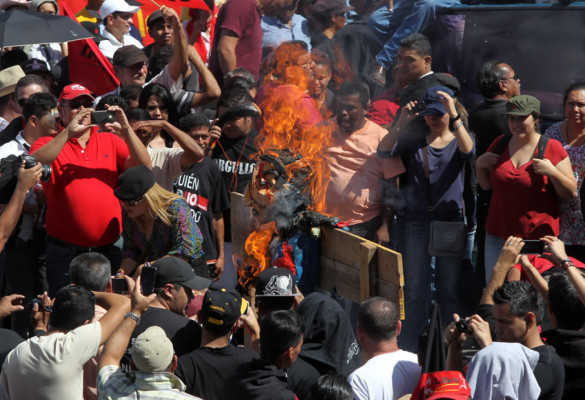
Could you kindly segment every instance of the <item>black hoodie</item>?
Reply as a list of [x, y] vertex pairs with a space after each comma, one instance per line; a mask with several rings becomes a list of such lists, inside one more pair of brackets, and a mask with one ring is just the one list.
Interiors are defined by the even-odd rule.
[[252, 400], [295, 400], [297, 395], [288, 388], [287, 377], [285, 372], [274, 365], [268, 364], [261, 359], [257, 359], [250, 362], [241, 367], [240, 371], [236, 372], [231, 381], [227, 383], [226, 394], [225, 399]]

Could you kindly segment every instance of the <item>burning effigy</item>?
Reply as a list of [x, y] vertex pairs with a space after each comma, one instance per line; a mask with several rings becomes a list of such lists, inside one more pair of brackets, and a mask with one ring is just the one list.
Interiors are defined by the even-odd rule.
[[267, 77], [261, 91], [259, 106], [263, 113], [261, 128], [256, 145], [259, 151], [253, 177], [244, 194], [244, 205], [251, 207], [258, 226], [247, 238], [244, 247], [246, 253], [239, 266], [239, 281], [245, 287], [249, 286], [263, 269], [272, 266], [290, 268], [294, 273], [301, 292], [311, 292], [318, 284], [319, 266], [318, 227], [337, 226], [341, 223], [337, 217], [324, 215], [325, 194], [329, 178], [329, 172], [323, 157], [323, 152], [330, 142], [329, 127], [315, 123], [315, 115], [321, 115], [306, 91], [309, 80], [306, 76], [307, 70], [301, 62], [306, 52], [292, 46], [278, 56], [273, 74]]

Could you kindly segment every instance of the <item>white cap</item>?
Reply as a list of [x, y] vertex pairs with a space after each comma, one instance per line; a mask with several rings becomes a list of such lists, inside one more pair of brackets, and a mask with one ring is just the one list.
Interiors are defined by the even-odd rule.
[[170, 365], [174, 355], [173, 345], [163, 329], [158, 326], [151, 326], [137, 337], [132, 347], [132, 360], [137, 369], [144, 372], [164, 372]]
[[115, 12], [125, 12], [136, 13], [139, 9], [139, 7], [129, 5], [126, 1], [122, 0], [105, 0], [101, 7], [99, 11], [100, 17], [101, 15], [102, 20], [106, 20], [107, 16]]

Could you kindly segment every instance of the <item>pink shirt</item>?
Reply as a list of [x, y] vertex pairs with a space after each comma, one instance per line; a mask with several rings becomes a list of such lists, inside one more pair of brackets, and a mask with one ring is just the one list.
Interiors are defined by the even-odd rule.
[[331, 178], [326, 195], [326, 211], [332, 215], [337, 216], [344, 220], [354, 219], [350, 225], [366, 222], [382, 214], [384, 208], [382, 203], [383, 191], [382, 180], [390, 175], [389, 171], [390, 161], [379, 158], [376, 153], [377, 147], [382, 138], [387, 134], [387, 130], [367, 119], [364, 127], [348, 135], [341, 133], [335, 118], [326, 121], [332, 128], [332, 142], [330, 147], [326, 149], [325, 154], [331, 173]]

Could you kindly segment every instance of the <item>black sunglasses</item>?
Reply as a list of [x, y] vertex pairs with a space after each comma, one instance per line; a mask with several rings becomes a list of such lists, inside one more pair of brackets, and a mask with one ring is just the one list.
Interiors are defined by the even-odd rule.
[[124, 201], [122, 202], [131, 207], [134, 207], [140, 203], [144, 200], [144, 196], [140, 196], [139, 198], [132, 200], [127, 200], [129, 201], [123, 200]]
[[62, 104], [62, 106], [68, 106], [72, 109], [78, 109], [82, 107], [82, 106], [85, 108], [92, 108], [93, 104], [92, 102], [82, 102], [75, 101], [71, 102], [67, 102]]

